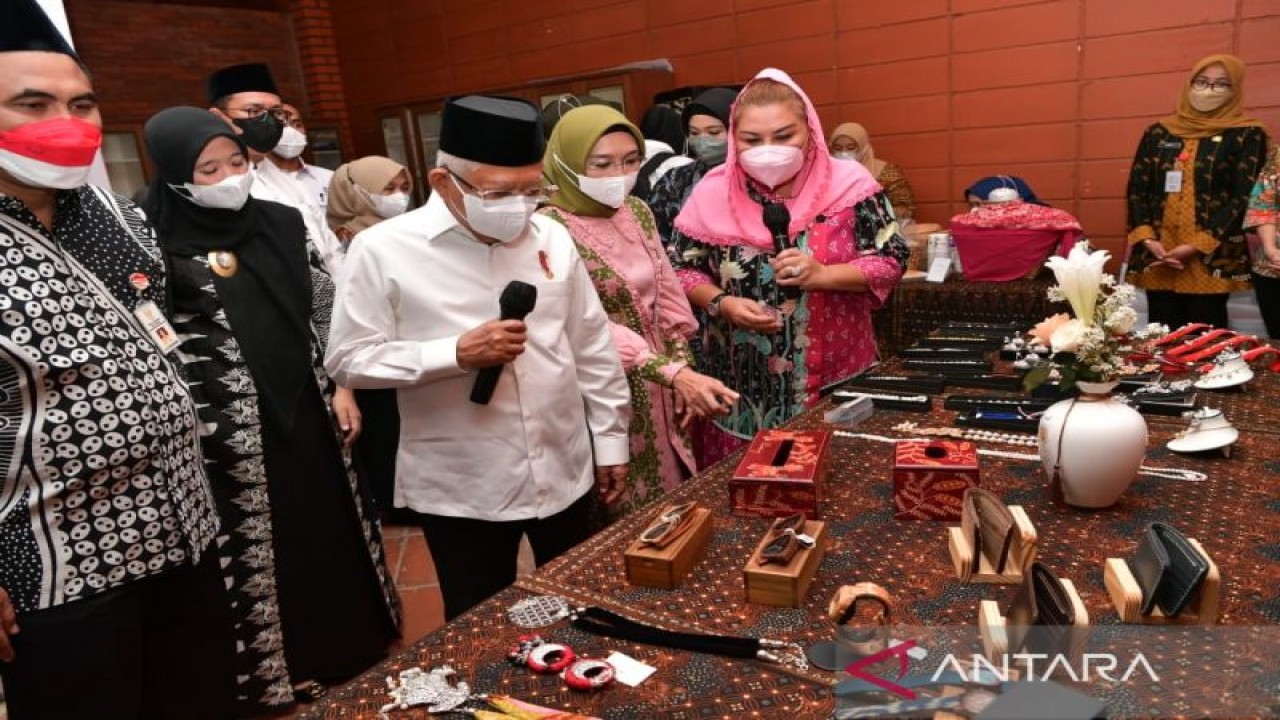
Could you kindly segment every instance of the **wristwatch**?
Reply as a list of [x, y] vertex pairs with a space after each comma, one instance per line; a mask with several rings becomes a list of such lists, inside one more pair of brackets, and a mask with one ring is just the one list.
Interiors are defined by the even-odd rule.
[[728, 293], [722, 291], [711, 299], [705, 309], [709, 316], [715, 318], [719, 317], [720, 311], [720, 305], [724, 298], [728, 297]]

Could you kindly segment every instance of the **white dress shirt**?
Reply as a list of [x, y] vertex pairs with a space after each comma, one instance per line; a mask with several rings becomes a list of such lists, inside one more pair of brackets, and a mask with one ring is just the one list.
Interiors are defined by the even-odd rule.
[[[425, 513], [497, 521], [544, 518], [562, 511], [594, 486], [594, 466], [620, 465], [629, 461], [629, 390], [601, 304], [567, 230], [549, 218], [534, 216], [526, 233], [510, 243], [490, 245], [480, 242], [458, 223], [437, 193], [424, 207], [380, 223], [360, 233], [349, 249], [334, 311], [326, 367], [337, 383], [354, 388], [398, 387], [401, 427], [394, 505]], [[468, 400], [477, 375], [459, 368], [455, 351], [460, 336], [499, 315], [499, 298], [508, 281], [521, 280], [538, 287], [536, 306], [526, 319], [528, 338], [523, 354], [504, 366], [490, 404], [481, 406]]]
[[[345, 252], [341, 242], [328, 226], [326, 216], [325, 205], [318, 203], [314, 188], [316, 180], [310, 179], [304, 183], [299, 174], [285, 172], [265, 157], [254, 168], [255, 180], [251, 189], [251, 196], [257, 199], [277, 202], [297, 209], [301, 214], [310, 238], [320, 253], [331, 276], [337, 279]], [[332, 176], [332, 171], [306, 166], [311, 172], [322, 170]]]

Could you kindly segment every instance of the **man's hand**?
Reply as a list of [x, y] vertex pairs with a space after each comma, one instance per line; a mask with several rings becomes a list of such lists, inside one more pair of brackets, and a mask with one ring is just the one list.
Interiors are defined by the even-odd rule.
[[510, 363], [523, 352], [527, 336], [527, 329], [525, 323], [519, 320], [494, 320], [485, 323], [461, 336], [458, 340], [456, 354], [459, 367], [467, 371]]
[[617, 502], [622, 495], [628, 475], [628, 466], [624, 464], [611, 466], [596, 466], [595, 473], [597, 490], [602, 503], [607, 506]]
[[17, 634], [19, 629], [15, 610], [5, 588], [0, 588], [0, 661], [9, 662], [13, 661], [15, 657], [15, 652], [10, 642], [10, 636]]
[[332, 402], [333, 411], [343, 434], [343, 447], [349, 449], [362, 432], [362, 416], [355, 399], [354, 392], [350, 389], [339, 386], [335, 391]]

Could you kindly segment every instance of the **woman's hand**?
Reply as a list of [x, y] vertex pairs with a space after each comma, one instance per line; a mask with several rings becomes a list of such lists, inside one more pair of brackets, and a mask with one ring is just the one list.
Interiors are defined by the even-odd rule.
[[816, 260], [809, 254], [797, 248], [787, 248], [770, 261], [779, 285], [786, 287], [798, 287], [803, 290], [816, 290], [824, 288], [826, 266]]
[[682, 416], [681, 427], [687, 427], [695, 416], [705, 418], [729, 413], [733, 405], [739, 398], [738, 394], [718, 380], [697, 372], [686, 366], [675, 375], [673, 382], [675, 393], [677, 415]]
[[720, 301], [719, 310], [719, 315], [736, 327], [764, 334], [771, 334], [779, 332], [782, 326], [779, 315], [757, 302], [746, 298], [735, 296], [726, 296]]
[[338, 386], [334, 394], [332, 404], [334, 414], [343, 433], [343, 447], [349, 449], [362, 432], [362, 416], [355, 399], [354, 393], [351, 389]]
[[1272, 245], [1268, 245], [1264, 243], [1262, 249], [1265, 259], [1265, 265], [1270, 269], [1274, 271], [1280, 271], [1280, 247]]
[[1148, 267], [1166, 266], [1176, 270], [1183, 270], [1188, 262], [1192, 261], [1199, 253], [1196, 248], [1188, 244], [1179, 245], [1171, 250], [1165, 250], [1160, 242], [1156, 240], [1149, 240], [1144, 242], [1144, 246], [1157, 258]]

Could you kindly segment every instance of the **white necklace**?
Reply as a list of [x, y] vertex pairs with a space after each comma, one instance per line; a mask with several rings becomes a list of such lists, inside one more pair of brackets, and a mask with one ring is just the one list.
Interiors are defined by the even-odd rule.
[[[1178, 468], [1161, 468], [1143, 465], [1138, 469], [1138, 474], [1166, 479], [1179, 480], [1191, 482], [1204, 482], [1209, 478], [1205, 473], [1188, 469]], [[1040, 462], [1042, 458], [1037, 454], [1024, 453], [980, 448], [977, 452], [981, 455], [1009, 459]], [[867, 440], [885, 443], [894, 443], [912, 438], [896, 438], [865, 433], [857, 433], [836, 430], [832, 433], [838, 437]]]
[[1038, 440], [1034, 435], [1010, 432], [1006, 433], [976, 428], [963, 429], [959, 428], [919, 427], [917, 423], [909, 421], [895, 426], [891, 429], [900, 432], [928, 436], [950, 437], [978, 442], [991, 442], [1032, 447], [1038, 447]]

